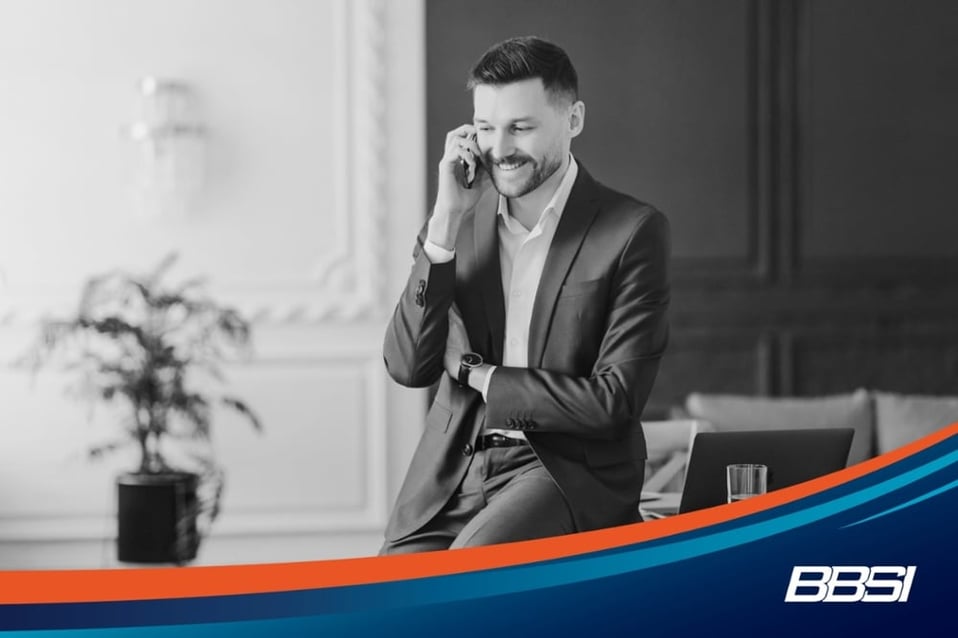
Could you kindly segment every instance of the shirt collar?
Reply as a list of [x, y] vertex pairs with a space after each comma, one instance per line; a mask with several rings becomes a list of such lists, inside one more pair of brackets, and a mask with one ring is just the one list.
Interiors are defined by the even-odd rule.
[[[570, 153], [570, 161], [565, 174], [556, 190], [540, 216], [537, 226], [541, 225], [546, 216], [551, 213], [555, 218], [556, 222], [560, 219], [569, 197], [578, 173], [578, 166], [574, 158]], [[527, 232], [509, 213], [507, 198], [500, 194], [499, 196], [497, 214], [502, 220], [512, 233]]]

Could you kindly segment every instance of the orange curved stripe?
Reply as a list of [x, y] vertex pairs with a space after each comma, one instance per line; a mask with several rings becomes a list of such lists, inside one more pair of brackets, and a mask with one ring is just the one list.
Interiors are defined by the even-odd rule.
[[883, 468], [958, 434], [958, 422], [906, 446], [829, 475], [745, 501], [654, 521], [565, 536], [493, 546], [423, 554], [287, 563], [146, 569], [0, 571], [0, 604], [87, 602], [185, 598], [302, 590], [403, 580], [497, 568], [577, 555], [658, 539], [721, 523], [782, 505], [834, 487]]

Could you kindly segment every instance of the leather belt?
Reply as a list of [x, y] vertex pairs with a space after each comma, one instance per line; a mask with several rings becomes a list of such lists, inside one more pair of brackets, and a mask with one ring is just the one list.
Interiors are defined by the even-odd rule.
[[475, 451], [480, 451], [485, 449], [494, 448], [514, 447], [519, 446], [528, 445], [528, 440], [509, 437], [496, 433], [483, 435], [478, 438], [474, 447]]

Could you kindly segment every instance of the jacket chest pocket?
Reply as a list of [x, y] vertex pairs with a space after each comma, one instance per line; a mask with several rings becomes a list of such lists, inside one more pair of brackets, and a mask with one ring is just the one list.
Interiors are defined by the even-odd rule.
[[582, 296], [593, 296], [601, 292], [604, 293], [604, 287], [606, 280], [602, 278], [585, 281], [575, 281], [564, 284], [560, 290], [558, 297], [559, 301], [570, 299]]

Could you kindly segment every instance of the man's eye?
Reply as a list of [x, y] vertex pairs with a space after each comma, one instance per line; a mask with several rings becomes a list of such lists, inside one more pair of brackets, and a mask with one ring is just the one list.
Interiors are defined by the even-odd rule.
[[492, 131], [491, 127], [487, 126], [481, 126], [476, 129], [480, 132], [486, 133]]
[[528, 131], [531, 130], [531, 127], [518, 126], [514, 126], [512, 131], [519, 133], [523, 133]]

